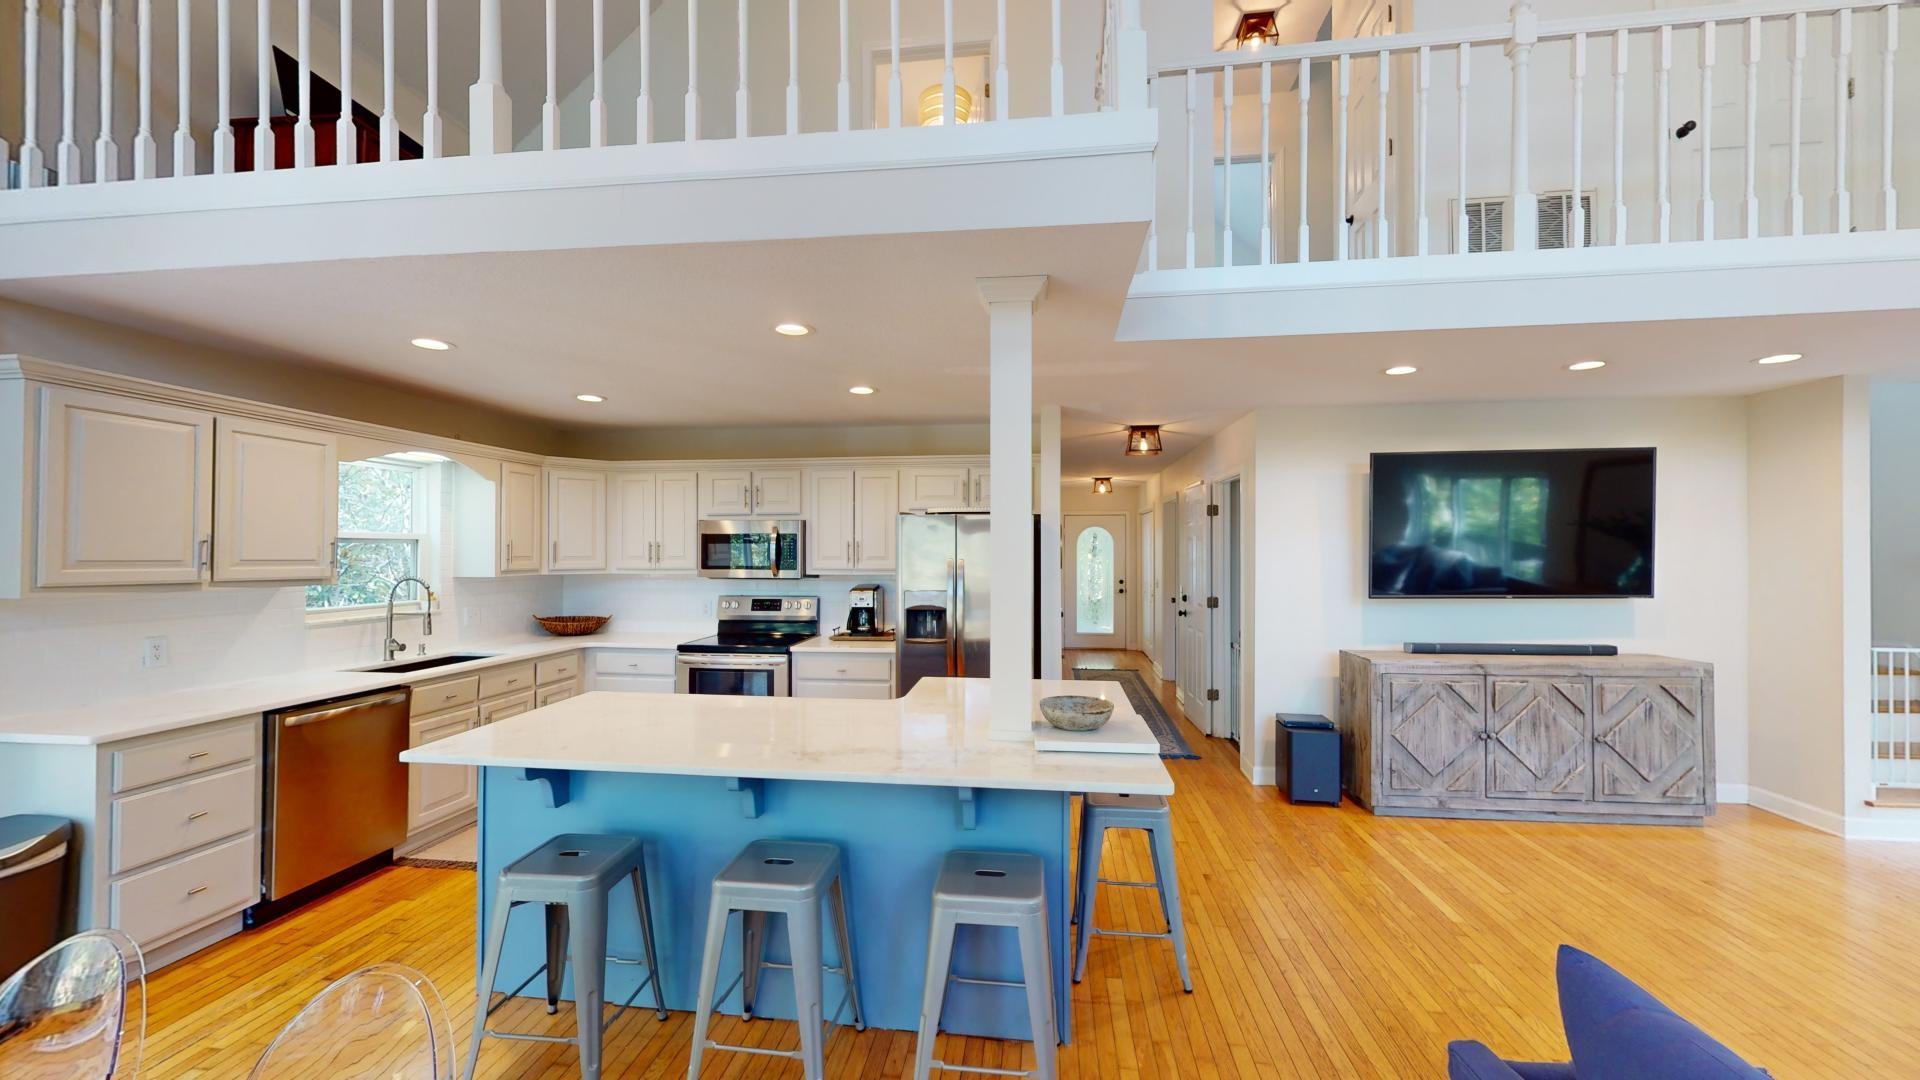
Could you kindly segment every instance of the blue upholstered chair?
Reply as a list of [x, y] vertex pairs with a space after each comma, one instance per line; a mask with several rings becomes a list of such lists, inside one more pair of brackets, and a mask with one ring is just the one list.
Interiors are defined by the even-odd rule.
[[1457, 1041], [1449, 1044], [1449, 1080], [1760, 1080], [1769, 1074], [1752, 1066], [1597, 958], [1571, 946], [1561, 945], [1557, 959], [1557, 981], [1564, 1028], [1573, 1060], [1569, 1063], [1504, 1062], [1481, 1042]]

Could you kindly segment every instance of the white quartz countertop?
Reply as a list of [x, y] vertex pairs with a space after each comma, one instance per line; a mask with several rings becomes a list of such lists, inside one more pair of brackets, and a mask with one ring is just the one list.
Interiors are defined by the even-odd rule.
[[368, 671], [308, 670], [169, 692], [104, 700], [98, 703], [44, 710], [0, 714], [0, 744], [17, 743], [92, 745], [166, 732], [204, 723], [403, 685], [413, 685], [458, 676], [501, 664], [587, 649], [629, 649], [670, 650], [700, 634], [634, 633], [530, 638], [452, 646], [434, 653], [485, 653], [482, 659], [403, 673]]
[[895, 650], [895, 639], [850, 641], [846, 640], [833, 640], [830, 636], [822, 635], [793, 646], [792, 653], [869, 653], [892, 654]]
[[[405, 762], [559, 770], [1051, 791], [1172, 794], [1172, 777], [1157, 754], [1062, 753], [1036, 750], [1031, 739], [996, 740], [989, 737], [989, 681], [984, 679], [923, 678], [906, 697], [890, 700], [858, 700], [590, 693], [408, 750], [400, 756]], [[1032, 698], [1067, 692], [1104, 697], [1132, 712], [1120, 683], [1034, 681]]]

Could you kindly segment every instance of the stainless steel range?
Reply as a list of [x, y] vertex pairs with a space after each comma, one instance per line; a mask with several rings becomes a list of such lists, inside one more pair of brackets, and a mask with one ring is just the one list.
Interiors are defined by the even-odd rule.
[[717, 600], [718, 631], [715, 635], [679, 645], [676, 663], [676, 693], [746, 696], [791, 696], [791, 647], [819, 634], [820, 600], [816, 597], [767, 597], [728, 595]]

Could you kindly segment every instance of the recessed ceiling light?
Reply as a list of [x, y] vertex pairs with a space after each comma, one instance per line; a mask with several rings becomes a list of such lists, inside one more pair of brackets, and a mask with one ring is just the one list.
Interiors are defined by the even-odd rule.
[[447, 351], [454, 348], [453, 344], [440, 339], [428, 337], [417, 337], [412, 339], [410, 343], [417, 348], [433, 351]]
[[805, 324], [794, 322], [783, 322], [775, 325], [773, 330], [781, 335], [794, 337], [805, 336], [812, 332], [812, 328]]
[[602, 403], [607, 399], [603, 396], [598, 394], [586, 393], [576, 394], [576, 400], [587, 403]]
[[1758, 365], [1768, 366], [1789, 363], [1801, 359], [1803, 354], [1795, 353], [1782, 353], [1761, 357], [1755, 360]]
[[1417, 372], [1418, 368], [1411, 365], [1397, 365], [1385, 369], [1383, 373], [1389, 376], [1400, 376], [1409, 375]]
[[1574, 362], [1568, 365], [1568, 371], [1579, 372], [1601, 369], [1606, 366], [1606, 361], [1591, 359]]
[[857, 385], [849, 388], [849, 393], [862, 396], [872, 395], [876, 392], [873, 387], [862, 385]]

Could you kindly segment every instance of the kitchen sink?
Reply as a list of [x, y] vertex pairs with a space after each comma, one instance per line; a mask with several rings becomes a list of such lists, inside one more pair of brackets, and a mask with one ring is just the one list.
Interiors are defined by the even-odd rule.
[[471, 653], [454, 653], [352, 669], [358, 671], [390, 673], [405, 673], [491, 658], [493, 654]]

